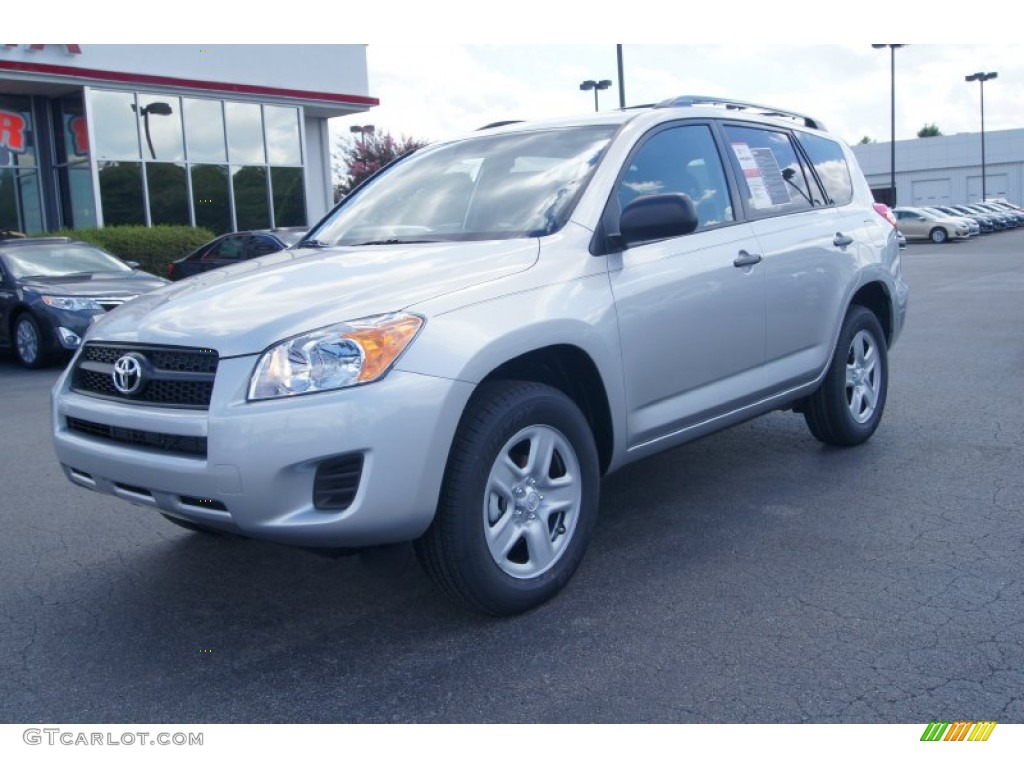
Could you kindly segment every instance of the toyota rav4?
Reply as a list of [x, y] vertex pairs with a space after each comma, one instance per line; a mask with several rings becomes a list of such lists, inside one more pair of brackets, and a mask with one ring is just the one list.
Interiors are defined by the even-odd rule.
[[552, 121], [505, 124], [421, 149], [386, 168], [338, 204], [296, 248], [187, 279], [126, 304], [97, 321], [52, 393], [55, 451], [71, 483], [151, 508], [191, 529], [229, 532], [303, 547], [360, 548], [412, 541], [421, 564], [446, 593], [472, 608], [500, 616], [528, 610], [555, 595], [580, 564], [597, 519], [600, 478], [633, 461], [777, 409], [801, 413], [814, 437], [830, 445], [857, 446], [876, 432], [885, 407], [889, 372], [886, 355], [904, 327], [907, 299], [893, 217], [872, 195], [851, 151], [809, 116], [708, 97], [681, 97], [650, 107]]

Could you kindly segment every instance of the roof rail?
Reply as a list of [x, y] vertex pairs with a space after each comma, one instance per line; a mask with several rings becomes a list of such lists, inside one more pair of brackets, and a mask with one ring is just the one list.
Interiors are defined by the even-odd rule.
[[508, 120], [503, 120], [490, 123], [475, 129], [480, 131], [512, 124], [523, 122], [523, 120], [515, 119]]
[[684, 95], [665, 100], [656, 104], [654, 108], [686, 107], [700, 105], [722, 106], [727, 109], [738, 110], [756, 110], [762, 115], [781, 117], [801, 122], [807, 127], [821, 130], [825, 130], [825, 126], [821, 121], [803, 114], [768, 106], [717, 97], [706, 96]]

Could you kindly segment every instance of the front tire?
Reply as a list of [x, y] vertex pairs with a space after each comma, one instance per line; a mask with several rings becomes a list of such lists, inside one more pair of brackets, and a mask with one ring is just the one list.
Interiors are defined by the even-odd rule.
[[948, 234], [944, 228], [940, 227], [936, 227], [931, 231], [929, 236], [932, 242], [936, 244], [940, 244], [945, 243], [948, 239]]
[[597, 518], [600, 470], [595, 443], [589, 424], [575, 403], [560, 391], [545, 385], [529, 382], [495, 382], [482, 385], [469, 402], [461, 420], [447, 464], [438, 510], [430, 528], [415, 544], [417, 556], [425, 570], [447, 595], [465, 606], [494, 616], [514, 615], [536, 607], [554, 596], [569, 580], [582, 559]]
[[17, 358], [21, 365], [30, 369], [36, 369], [44, 367], [49, 363], [50, 356], [47, 352], [43, 334], [38, 321], [29, 312], [24, 312], [15, 320], [14, 331], [14, 350]]
[[843, 325], [834, 355], [824, 379], [816, 392], [808, 398], [804, 408], [805, 421], [813, 435], [823, 443], [838, 446], [852, 446], [861, 444], [871, 437], [879, 425], [887, 398], [888, 368], [885, 337], [877, 317], [865, 307], [855, 305], [850, 308]]

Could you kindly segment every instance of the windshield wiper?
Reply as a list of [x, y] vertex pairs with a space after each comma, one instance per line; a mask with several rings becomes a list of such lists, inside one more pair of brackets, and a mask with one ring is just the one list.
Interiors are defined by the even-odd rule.
[[322, 248], [329, 247], [330, 244], [316, 239], [308, 239], [302, 241], [291, 247], [296, 248], [310, 247], [315, 248]]
[[417, 244], [424, 243], [440, 242], [435, 239], [422, 239], [400, 238], [390, 238], [388, 239], [372, 240], [349, 244], [353, 247], [375, 245]]

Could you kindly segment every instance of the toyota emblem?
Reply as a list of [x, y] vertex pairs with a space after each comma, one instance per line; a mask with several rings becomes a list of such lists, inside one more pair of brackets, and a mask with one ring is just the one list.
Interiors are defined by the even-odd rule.
[[139, 391], [143, 383], [143, 370], [140, 357], [133, 354], [127, 354], [119, 358], [114, 364], [111, 376], [114, 386], [121, 394], [129, 396], [133, 395]]

